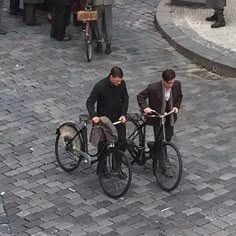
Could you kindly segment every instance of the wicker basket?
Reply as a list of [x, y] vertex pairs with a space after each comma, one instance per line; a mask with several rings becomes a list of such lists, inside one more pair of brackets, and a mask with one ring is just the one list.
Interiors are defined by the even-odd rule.
[[97, 19], [97, 11], [78, 11], [77, 14], [77, 20], [80, 21], [96, 21]]

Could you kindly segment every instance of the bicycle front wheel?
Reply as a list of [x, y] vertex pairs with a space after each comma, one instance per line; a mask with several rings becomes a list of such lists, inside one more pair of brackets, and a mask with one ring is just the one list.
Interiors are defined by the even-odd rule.
[[89, 63], [92, 59], [92, 31], [90, 22], [87, 22], [86, 27], [86, 34], [85, 38], [86, 50], [86, 56]]
[[107, 151], [107, 152], [98, 163], [98, 174], [100, 183], [102, 188], [106, 195], [112, 198], [116, 199], [123, 196], [128, 190], [130, 186], [131, 183], [132, 175], [130, 164], [126, 156], [123, 152], [118, 149], [111, 149]]
[[77, 129], [67, 124], [64, 124], [64, 125], [60, 127], [57, 133], [57, 135], [55, 145], [55, 151], [56, 159], [59, 165], [64, 171], [69, 172], [73, 171], [74, 170], [80, 165], [81, 159], [77, 153], [76, 155], [76, 150], [81, 150], [82, 148], [82, 141], [80, 136], [79, 135]]
[[177, 147], [172, 143], [167, 142], [169, 143], [162, 143], [160, 149], [157, 151], [153, 160], [153, 169], [156, 180], [162, 190], [169, 192], [172, 191], [177, 188], [180, 182], [181, 181], [183, 168], [181, 155]]

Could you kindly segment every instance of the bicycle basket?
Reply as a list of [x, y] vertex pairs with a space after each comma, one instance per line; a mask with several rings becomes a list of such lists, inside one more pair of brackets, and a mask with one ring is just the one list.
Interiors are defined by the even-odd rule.
[[97, 19], [97, 12], [96, 10], [94, 11], [78, 11], [77, 14], [77, 20], [80, 21], [96, 21]]

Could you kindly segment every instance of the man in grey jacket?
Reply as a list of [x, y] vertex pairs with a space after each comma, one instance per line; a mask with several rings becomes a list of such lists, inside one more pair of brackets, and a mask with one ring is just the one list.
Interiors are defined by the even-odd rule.
[[2, 24], [2, 14], [3, 8], [4, 0], [0, 0], [0, 33], [1, 35], [6, 34], [7, 34], [7, 32], [4, 28]]
[[210, 8], [214, 9], [214, 14], [211, 16], [206, 18], [206, 21], [215, 21], [215, 23], [211, 25], [211, 28], [215, 28], [224, 27], [225, 25], [225, 20], [223, 12], [224, 12], [224, 8], [226, 5], [226, 0], [207, 0], [207, 2], [206, 4], [208, 8]]
[[93, 0], [93, 5], [96, 10], [97, 10], [98, 14], [97, 23], [95, 28], [95, 32], [97, 40], [97, 45], [96, 50], [97, 54], [102, 52], [102, 39], [104, 39], [106, 46], [105, 52], [106, 54], [110, 54], [112, 50], [111, 49], [112, 29], [112, 7], [114, 0]]

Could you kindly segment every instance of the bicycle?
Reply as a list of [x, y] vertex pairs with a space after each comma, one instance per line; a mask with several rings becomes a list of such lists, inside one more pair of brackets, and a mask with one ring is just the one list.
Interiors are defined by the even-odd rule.
[[86, 1], [85, 10], [83, 11], [78, 11], [77, 14], [77, 20], [85, 23], [85, 39], [86, 55], [88, 62], [91, 62], [92, 58], [93, 44], [92, 46], [93, 39], [92, 26], [92, 22], [97, 20], [97, 11], [93, 9], [92, 5], [87, 2]]
[[[88, 129], [87, 127], [91, 122], [88, 115], [79, 115], [79, 124], [72, 122], [65, 122], [58, 127], [56, 131], [55, 151], [56, 159], [59, 165], [63, 170], [67, 172], [71, 172], [78, 168], [81, 163], [89, 166], [94, 164], [98, 162], [97, 174], [98, 174], [100, 184], [105, 194], [114, 199], [121, 197], [127, 192], [130, 186], [132, 177], [131, 168], [129, 161], [125, 154], [120, 150], [119, 151], [119, 146], [112, 143], [105, 142], [102, 148], [95, 154], [89, 153], [88, 146]], [[119, 121], [112, 124], [116, 125], [122, 122]]]
[[[132, 165], [136, 163], [141, 166], [145, 164], [147, 160], [152, 159], [153, 161], [152, 163], [153, 173], [160, 188], [168, 192], [172, 191], [177, 188], [181, 180], [183, 170], [181, 154], [175, 144], [166, 141], [165, 124], [166, 117], [173, 113], [173, 111], [166, 113], [162, 115], [155, 111], [143, 118], [140, 114], [134, 113], [127, 115], [127, 125], [126, 129], [128, 134], [127, 135], [127, 149], [129, 153], [133, 159], [131, 163]], [[159, 118], [161, 121], [161, 126], [160, 130], [158, 134], [158, 141], [153, 142], [146, 142], [146, 119], [151, 117], [155, 118]], [[164, 160], [168, 165], [166, 166], [162, 165]]]

